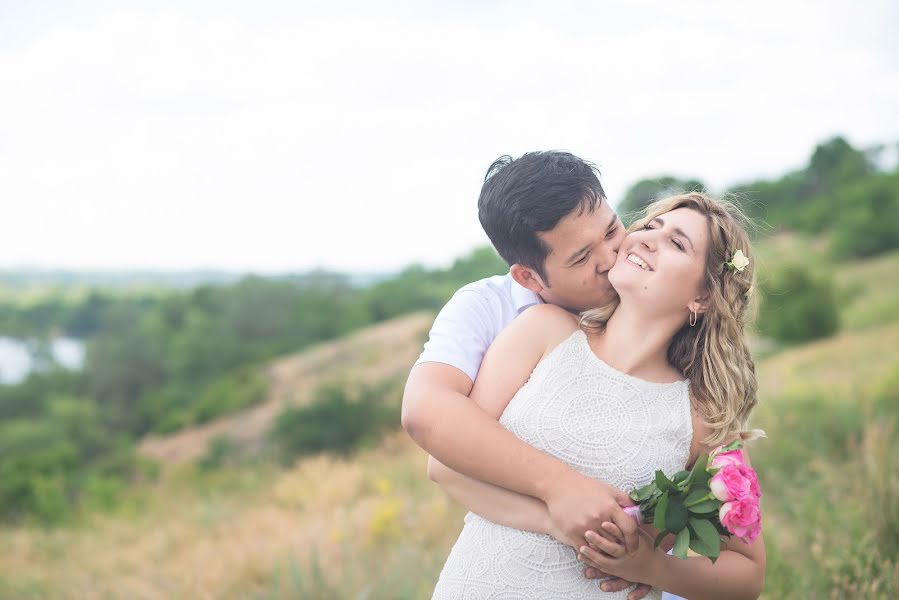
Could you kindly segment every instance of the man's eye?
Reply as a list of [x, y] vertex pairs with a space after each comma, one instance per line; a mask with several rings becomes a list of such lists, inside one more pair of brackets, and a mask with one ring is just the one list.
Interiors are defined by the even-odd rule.
[[589, 253], [585, 255], [580, 259], [573, 264], [577, 265], [584, 264], [587, 260], [589, 257]]
[[617, 231], [617, 227], [609, 231], [604, 239], [608, 240], [613, 238]]

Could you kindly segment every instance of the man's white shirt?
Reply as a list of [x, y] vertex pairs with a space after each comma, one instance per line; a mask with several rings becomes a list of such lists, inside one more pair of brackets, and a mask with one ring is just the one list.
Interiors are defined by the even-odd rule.
[[538, 295], [514, 281], [510, 274], [486, 278], [467, 285], [459, 289], [439, 313], [433, 325], [423, 351], [415, 364], [427, 362], [437, 362], [450, 365], [463, 371], [473, 382], [476, 378], [483, 358], [488, 348], [501, 331], [526, 309], [542, 302]]

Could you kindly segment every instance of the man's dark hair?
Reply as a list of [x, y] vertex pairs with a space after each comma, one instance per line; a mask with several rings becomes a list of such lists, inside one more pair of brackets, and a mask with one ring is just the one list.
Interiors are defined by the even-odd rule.
[[557, 151], [529, 152], [514, 160], [507, 154], [494, 161], [487, 172], [478, 202], [479, 218], [483, 228], [501, 257], [510, 265], [517, 263], [535, 270], [549, 286], [545, 271], [545, 260], [551, 249], [536, 235], [554, 228], [562, 218], [576, 211], [580, 214], [586, 211], [591, 212], [606, 198], [599, 180], [599, 172], [596, 166], [567, 152]]

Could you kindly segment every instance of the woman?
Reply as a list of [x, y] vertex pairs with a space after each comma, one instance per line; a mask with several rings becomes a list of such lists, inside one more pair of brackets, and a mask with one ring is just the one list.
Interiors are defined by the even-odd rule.
[[[734, 264], [735, 250], [752, 257], [741, 213], [732, 205], [694, 193], [663, 199], [649, 207], [622, 245], [608, 279], [619, 293], [619, 302], [586, 312], [579, 319], [557, 307], [542, 304], [525, 312], [496, 339], [486, 355], [471, 396], [515, 435], [588, 475], [627, 491], [650, 482], [658, 468], [671, 475], [691, 464], [701, 454], [736, 437], [752, 438], [747, 419], [756, 402], [755, 369], [743, 336], [754, 265]], [[587, 536], [596, 546], [576, 551], [558, 541], [546, 507], [541, 501], [465, 477], [435, 462], [429, 465], [432, 478], [471, 510], [434, 591], [434, 598], [626, 598], [627, 591], [606, 593], [583, 575], [579, 560], [595, 559], [607, 573], [654, 586], [650, 597], [659, 598], [662, 589], [690, 598], [755, 598], [761, 593], [765, 564], [763, 539], [747, 544], [729, 538], [715, 565], [705, 558], [676, 559], [653, 547], [651, 538], [642, 534], [636, 548], [624, 548], [615, 527]]]

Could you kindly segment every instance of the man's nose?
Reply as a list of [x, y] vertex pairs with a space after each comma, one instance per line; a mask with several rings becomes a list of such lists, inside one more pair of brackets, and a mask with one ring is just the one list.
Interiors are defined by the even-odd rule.
[[606, 273], [613, 267], [617, 259], [617, 254], [620, 246], [616, 244], [615, 246], [609, 245], [601, 250], [603, 251], [598, 252], [598, 261], [597, 266], [600, 273]]

